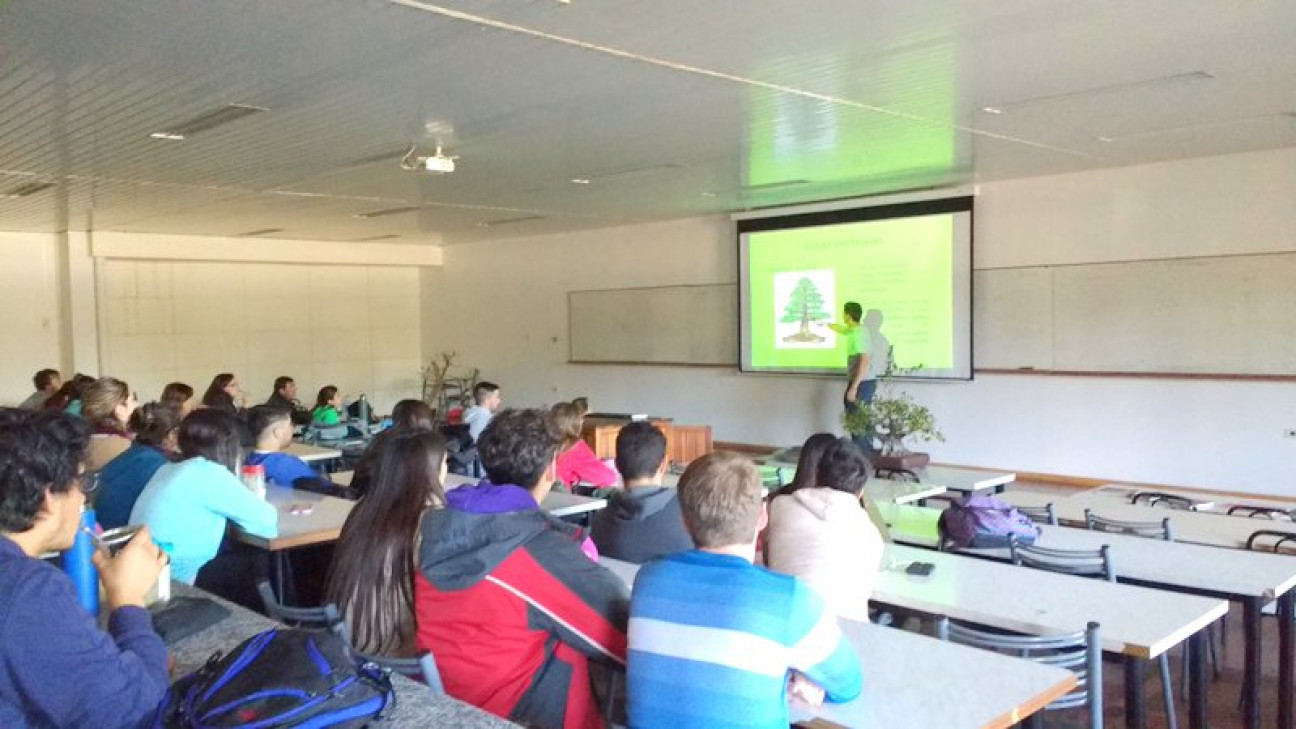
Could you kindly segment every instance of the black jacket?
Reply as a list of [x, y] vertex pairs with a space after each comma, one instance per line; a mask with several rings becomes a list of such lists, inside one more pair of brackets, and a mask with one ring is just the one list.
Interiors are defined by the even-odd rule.
[[265, 403], [265, 405], [279, 409], [289, 411], [292, 421], [296, 425], [309, 425], [313, 419], [310, 411], [301, 406], [299, 402], [286, 398], [276, 391], [268, 399]]
[[594, 516], [591, 535], [601, 555], [633, 563], [644, 563], [666, 555], [693, 549], [695, 545], [684, 525], [675, 489], [665, 487], [642, 487], [613, 492], [609, 498], [607, 507]]

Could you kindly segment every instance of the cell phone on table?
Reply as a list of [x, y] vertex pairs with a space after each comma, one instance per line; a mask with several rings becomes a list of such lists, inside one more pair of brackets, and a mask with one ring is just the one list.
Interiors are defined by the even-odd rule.
[[933, 572], [935, 564], [928, 562], [915, 561], [911, 563], [906, 567], [905, 571], [908, 575], [924, 577], [929, 575]]
[[291, 515], [307, 515], [313, 512], [313, 505], [305, 502], [298, 502], [287, 505], [288, 510]]

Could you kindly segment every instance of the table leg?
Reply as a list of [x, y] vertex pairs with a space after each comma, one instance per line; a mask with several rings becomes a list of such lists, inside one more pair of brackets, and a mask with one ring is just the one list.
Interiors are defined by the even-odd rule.
[[1260, 699], [1261, 651], [1261, 604], [1259, 598], [1247, 598], [1243, 603], [1244, 648], [1245, 652], [1243, 684], [1243, 706], [1244, 726], [1248, 729], [1260, 729], [1262, 718]]
[[1126, 655], [1124, 661], [1126, 729], [1144, 729], [1146, 722], [1146, 708], [1144, 687], [1147, 659]]
[[1278, 599], [1279, 643], [1279, 671], [1278, 726], [1282, 729], [1293, 729], [1293, 712], [1294, 670], [1293, 661], [1296, 656], [1296, 624], [1296, 590], [1290, 590]]
[[1189, 666], [1189, 729], [1207, 729], [1207, 691], [1205, 675], [1208, 656], [1208, 632], [1203, 628], [1188, 639], [1190, 655]]

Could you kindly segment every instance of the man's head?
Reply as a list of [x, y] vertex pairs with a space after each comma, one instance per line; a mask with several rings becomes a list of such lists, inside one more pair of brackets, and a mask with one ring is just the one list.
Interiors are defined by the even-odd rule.
[[628, 485], [633, 481], [658, 481], [665, 465], [667, 442], [663, 432], [649, 422], [640, 421], [631, 423], [621, 428], [616, 438], [616, 466], [624, 482]]
[[33, 376], [33, 384], [36, 390], [50, 394], [56, 392], [62, 385], [61, 375], [58, 370], [52, 369], [42, 369]]
[[71, 546], [80, 523], [80, 513], [86, 497], [81, 489], [83, 465], [89, 442], [89, 428], [82, 420], [62, 412], [0, 409], [0, 532], [12, 535], [30, 534], [36, 529], [34, 545], [40, 551], [67, 549]]
[[862, 307], [858, 302], [850, 301], [845, 304], [843, 308], [843, 316], [848, 323], [858, 324], [862, 317]]
[[481, 381], [473, 388], [473, 395], [476, 405], [483, 407], [492, 412], [497, 411], [501, 403], [500, 387], [496, 384], [491, 382]]
[[750, 460], [734, 454], [716, 452], [693, 461], [681, 477], [678, 487], [678, 496], [685, 524], [695, 543], [700, 549], [716, 549], [754, 545], [757, 533], [765, 524], [764, 491], [759, 473]]
[[286, 376], [279, 376], [274, 381], [274, 392], [284, 398], [290, 400], [295, 400], [297, 397], [297, 386], [293, 378]]
[[286, 410], [268, 405], [259, 405], [249, 409], [247, 416], [248, 427], [258, 449], [278, 451], [283, 449], [291, 442], [293, 435], [293, 426], [290, 413]]
[[539, 503], [548, 492], [554, 477], [554, 462], [558, 447], [562, 439], [547, 411], [538, 409], [508, 409], [497, 414], [485, 428], [478, 443], [478, 452], [488, 477], [493, 483], [518, 485], [531, 491]]
[[825, 449], [821, 456], [816, 470], [815, 485], [824, 488], [831, 488], [858, 496], [863, 489], [870, 475], [870, 464], [857, 445], [847, 439], [838, 439]]

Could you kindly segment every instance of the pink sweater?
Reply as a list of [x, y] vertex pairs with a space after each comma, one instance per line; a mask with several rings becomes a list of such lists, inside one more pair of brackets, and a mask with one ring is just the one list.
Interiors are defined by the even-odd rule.
[[619, 481], [617, 472], [598, 459], [595, 454], [584, 441], [577, 441], [577, 443], [559, 455], [556, 463], [558, 479], [568, 486], [580, 482], [588, 483], [598, 487], [614, 486]]

